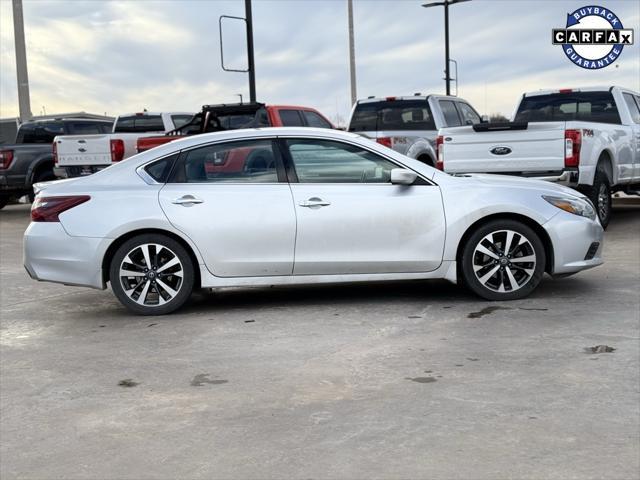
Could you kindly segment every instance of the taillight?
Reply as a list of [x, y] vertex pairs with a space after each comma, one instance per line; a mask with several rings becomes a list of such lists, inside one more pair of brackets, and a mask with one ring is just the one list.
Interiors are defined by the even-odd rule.
[[581, 130], [565, 130], [565, 167], [578, 167], [580, 162], [581, 140]]
[[1, 150], [0, 153], [0, 169], [8, 169], [11, 164], [13, 160], [13, 150]]
[[58, 166], [57, 146], [56, 142], [53, 142], [52, 145], [52, 153], [54, 161], [55, 166]]
[[376, 139], [376, 142], [389, 148], [392, 148], [392, 139], [389, 137], [380, 137]]
[[444, 137], [440, 135], [436, 139], [436, 151], [437, 155], [436, 166], [437, 169], [444, 171]]
[[91, 197], [87, 195], [79, 195], [75, 196], [36, 197], [31, 209], [31, 220], [34, 222], [58, 222], [60, 214], [89, 200]]
[[112, 162], [118, 162], [123, 160], [125, 151], [124, 146], [124, 141], [120, 139], [111, 139], [110, 144], [111, 156]]

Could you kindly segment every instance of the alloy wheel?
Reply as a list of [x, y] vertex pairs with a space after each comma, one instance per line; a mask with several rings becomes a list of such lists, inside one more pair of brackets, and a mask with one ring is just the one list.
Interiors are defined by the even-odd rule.
[[120, 265], [119, 278], [125, 294], [137, 304], [150, 307], [165, 305], [178, 295], [183, 283], [184, 269], [179, 257], [170, 249], [162, 245], [150, 243], [145, 243], [135, 247], [127, 253]]
[[473, 252], [473, 270], [478, 281], [486, 288], [495, 292], [513, 292], [520, 289], [530, 281], [536, 269], [536, 255], [531, 241], [522, 234], [512, 230], [499, 230], [488, 234], [478, 243]]
[[598, 192], [597, 201], [598, 215], [601, 220], [607, 218], [609, 211], [609, 193], [607, 185], [601, 183]]

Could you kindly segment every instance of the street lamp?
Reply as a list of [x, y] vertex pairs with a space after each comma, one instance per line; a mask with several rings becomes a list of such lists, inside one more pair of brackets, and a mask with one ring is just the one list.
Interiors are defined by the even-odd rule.
[[443, 0], [443, 1], [428, 3], [422, 5], [422, 7], [427, 8], [439, 6], [444, 6], [445, 32], [445, 71], [446, 91], [446, 95], [450, 95], [450, 73], [449, 42], [449, 5], [464, 2], [471, 0]]

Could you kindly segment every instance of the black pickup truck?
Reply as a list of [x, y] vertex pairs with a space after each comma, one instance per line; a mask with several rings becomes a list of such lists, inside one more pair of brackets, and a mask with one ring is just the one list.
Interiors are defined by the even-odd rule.
[[0, 145], [0, 209], [13, 199], [26, 195], [33, 196], [33, 191], [32, 187], [34, 183], [56, 179], [53, 173], [54, 161], [52, 147], [54, 136], [61, 135], [111, 133], [112, 122], [107, 120], [76, 118], [62, 118], [55, 119], [30, 121], [21, 124], [17, 132], [15, 144]]

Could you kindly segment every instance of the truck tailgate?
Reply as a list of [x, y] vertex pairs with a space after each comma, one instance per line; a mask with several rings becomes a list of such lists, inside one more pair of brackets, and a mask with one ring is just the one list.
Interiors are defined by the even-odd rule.
[[513, 173], [558, 172], [564, 168], [564, 139], [565, 125], [563, 121], [562, 122], [529, 123], [526, 129], [477, 131], [470, 126], [443, 129], [440, 133], [444, 137], [442, 158], [445, 171], [453, 173]]
[[58, 166], [63, 167], [69, 166], [102, 165], [111, 164], [110, 140], [111, 134], [103, 134], [105, 135], [71, 136], [61, 136], [56, 138], [56, 145], [58, 162]]

